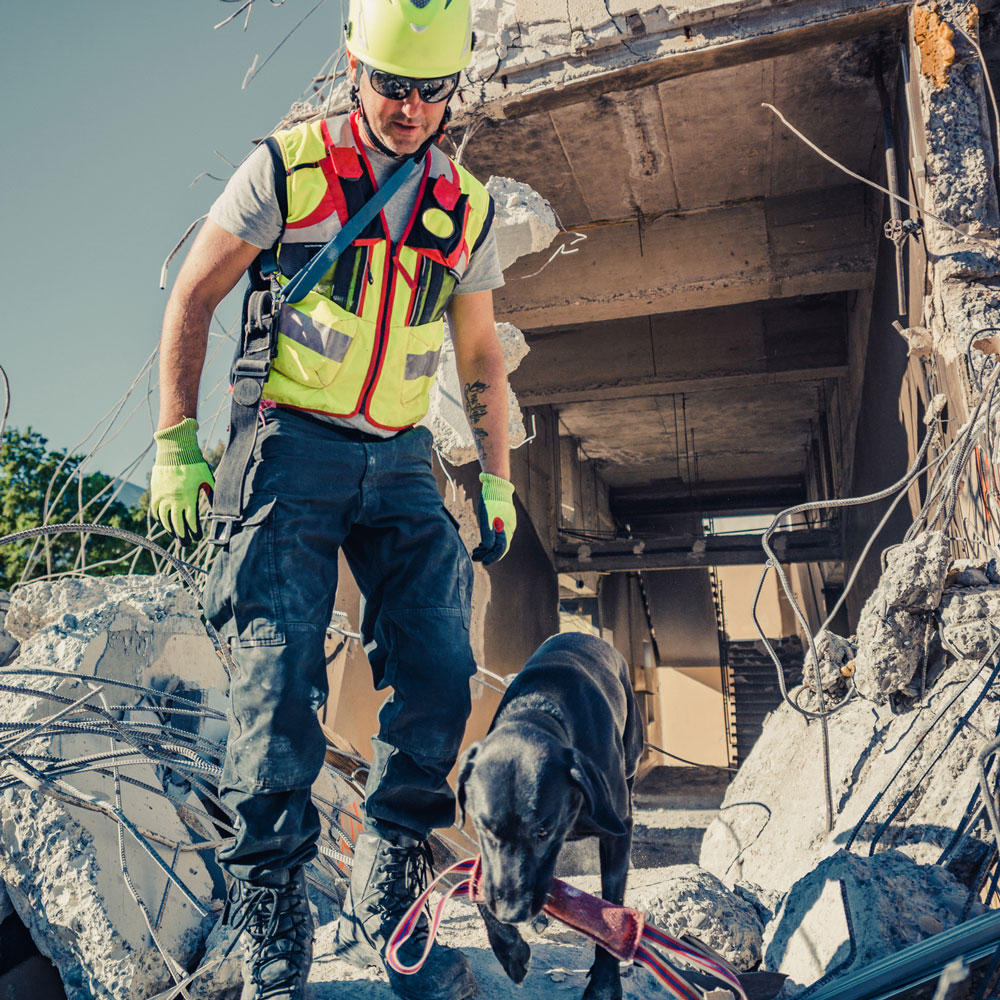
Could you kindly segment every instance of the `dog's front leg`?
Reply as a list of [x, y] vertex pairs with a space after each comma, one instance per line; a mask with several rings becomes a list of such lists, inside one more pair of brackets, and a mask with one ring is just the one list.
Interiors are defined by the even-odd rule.
[[[627, 832], [624, 836], [599, 838], [602, 895], [603, 899], [618, 906], [623, 905], [630, 857], [632, 822], [630, 817], [626, 822]], [[622, 991], [618, 959], [598, 945], [595, 949], [595, 959], [589, 974], [590, 981], [582, 1000], [622, 1000]]]

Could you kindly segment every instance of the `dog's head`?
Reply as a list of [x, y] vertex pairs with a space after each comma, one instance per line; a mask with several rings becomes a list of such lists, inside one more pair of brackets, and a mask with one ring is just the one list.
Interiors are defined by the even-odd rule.
[[467, 750], [460, 761], [457, 795], [463, 823], [466, 815], [473, 821], [482, 854], [482, 887], [487, 906], [501, 922], [515, 923], [531, 919], [541, 911], [549, 895], [558, 854], [568, 834], [585, 818], [588, 832], [621, 835], [626, 829], [613, 809], [607, 782], [581, 753], [551, 741], [504, 726]]

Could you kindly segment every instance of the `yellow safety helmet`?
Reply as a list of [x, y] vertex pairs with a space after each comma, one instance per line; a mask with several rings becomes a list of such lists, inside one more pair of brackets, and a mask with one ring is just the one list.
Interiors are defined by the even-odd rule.
[[348, 22], [346, 26], [346, 48], [362, 63], [389, 73], [414, 78], [433, 78], [447, 76], [461, 71], [470, 61], [473, 41], [470, 0], [350, 0]]

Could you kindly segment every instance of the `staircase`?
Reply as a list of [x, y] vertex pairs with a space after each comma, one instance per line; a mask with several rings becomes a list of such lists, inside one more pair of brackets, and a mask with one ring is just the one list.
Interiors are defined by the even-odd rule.
[[[760, 735], [765, 717], [782, 702], [774, 663], [762, 642], [746, 640], [736, 641], [727, 640], [724, 645], [731, 701], [731, 728], [732, 756], [736, 767], [741, 766]], [[770, 640], [782, 664], [786, 687], [791, 688], [801, 683], [803, 659], [803, 649], [798, 636]]]

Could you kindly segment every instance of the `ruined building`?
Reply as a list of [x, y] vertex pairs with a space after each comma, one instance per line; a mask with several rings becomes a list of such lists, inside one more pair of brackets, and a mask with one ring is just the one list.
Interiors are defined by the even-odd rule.
[[[496, 298], [511, 375], [519, 530], [511, 555], [488, 572], [477, 566], [473, 630], [480, 665], [468, 740], [484, 732], [505, 684], [544, 638], [561, 629], [589, 629], [611, 641], [629, 661], [652, 746], [643, 763], [651, 813], [672, 808], [653, 780], [667, 763], [739, 768], [703, 840], [697, 868], [636, 868], [631, 900], [678, 933], [689, 928], [740, 967], [784, 973], [786, 997], [922, 996], [998, 997], [988, 962], [999, 944], [995, 737], [999, 730], [1000, 488], [992, 451], [999, 423], [997, 127], [991, 79], [1000, 75], [1000, 14], [970, 2], [810, 0], [662, 5], [504, 0], [478, 11], [475, 59], [456, 101], [454, 133], [465, 166], [492, 183], [508, 282]], [[72, 657], [90, 675], [103, 655], [122, 681], [160, 687], [174, 632], [212, 661], [210, 642], [190, 625], [196, 612], [168, 588], [129, 598], [127, 616], [147, 636], [138, 667], [92, 647], [124, 629], [107, 594], [21, 591], [12, 596], [21, 666]], [[329, 644], [331, 694], [322, 718], [343, 756], [326, 789], [330, 851], [311, 883], [334, 906], [354, 827], [343, 762], [365, 754], [379, 703], [357, 634], [361, 600], [345, 567]], [[475, 466], [461, 427], [458, 385], [445, 379], [431, 418], [441, 456], [441, 492], [473, 544]], [[172, 915], [170, 948], [186, 971], [202, 957], [217, 887], [208, 863], [190, 874], [193, 899], [166, 894], [156, 861], [146, 890], [192, 910]], [[37, 849], [6, 813], [0, 839], [0, 870], [18, 909], [42, 910], [65, 874], [40, 888], [25, 871]], [[139, 982], [139, 930], [86, 981], [93, 995], [117, 997], [113, 966]], [[7, 768], [4, 808], [50, 805], [30, 772]], [[170, 808], [210, 840], [196, 783], [175, 780]], [[919, 941], [932, 953], [926, 967], [875, 968]], [[60, 970], [84, 962], [66, 934], [49, 934]], [[468, 915], [454, 918], [455, 939], [484, 950]], [[321, 80], [308, 114], [342, 99]], [[325, 970], [316, 995], [333, 997], [340, 970]], [[59, 616], [24, 609], [44, 598], [58, 604]], [[541, 960], [569, 964], [558, 938]], [[52, 706], [15, 715], [28, 727]], [[208, 754], [225, 736], [201, 731]], [[954, 986], [938, 978], [955, 957]], [[626, 995], [646, 996], [637, 972]], [[31, 928], [40, 943], [48, 925], [40, 917]], [[214, 701], [198, 693], [209, 722]]]

